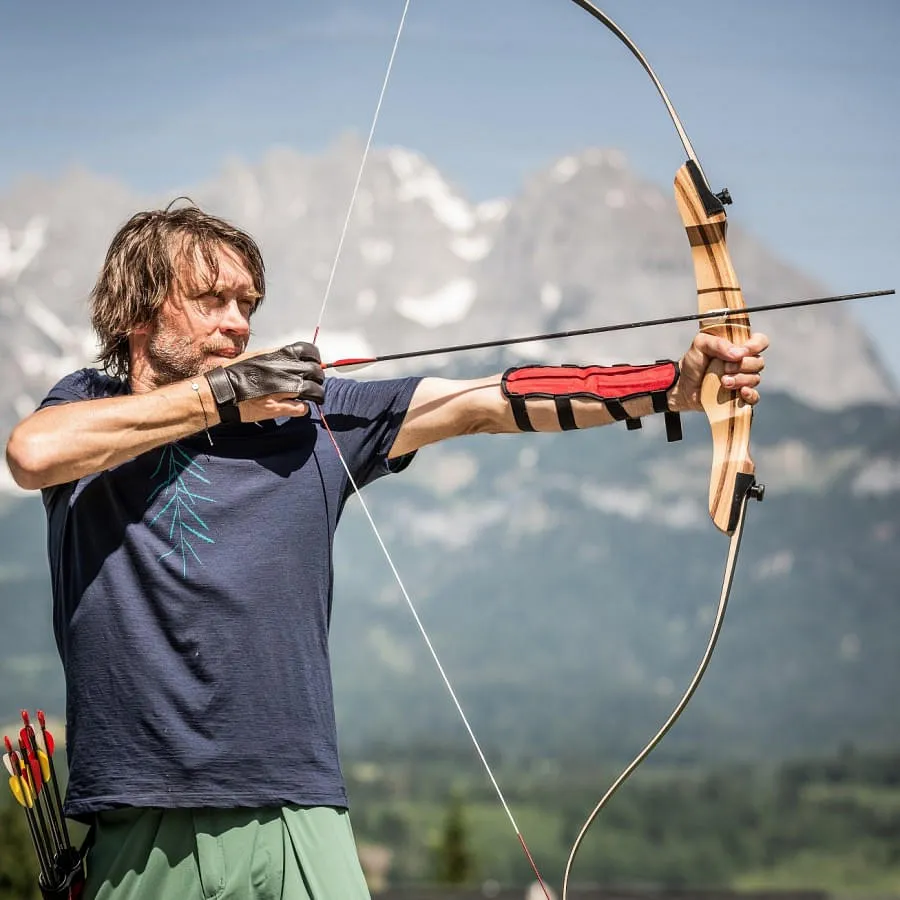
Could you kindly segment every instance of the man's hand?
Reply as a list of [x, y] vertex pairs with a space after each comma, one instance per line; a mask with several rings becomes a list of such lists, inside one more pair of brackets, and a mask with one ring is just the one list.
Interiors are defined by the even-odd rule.
[[242, 358], [226, 367], [218, 367], [205, 374], [222, 422], [256, 421], [284, 416], [305, 416], [309, 410], [308, 402], [321, 403], [324, 399], [324, 374], [321, 368], [319, 350], [312, 344], [300, 341], [276, 350]]
[[679, 380], [669, 393], [669, 406], [672, 411], [681, 412], [702, 409], [700, 394], [703, 379], [713, 361], [720, 360], [724, 363], [723, 388], [738, 392], [741, 399], [749, 405], [755, 405], [759, 399], [758, 387], [765, 364], [761, 355], [769, 345], [768, 337], [761, 333], [755, 333], [742, 345], [734, 345], [725, 339], [699, 331], [680, 363], [681, 372]]

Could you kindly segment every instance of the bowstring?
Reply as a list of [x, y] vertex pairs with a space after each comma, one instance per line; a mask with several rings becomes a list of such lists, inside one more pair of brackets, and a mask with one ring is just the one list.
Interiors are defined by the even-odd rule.
[[[481, 746], [413, 601], [400, 575], [395, 563], [324, 414], [324, 410], [318, 406], [320, 418], [385, 559], [417, 626], [448, 693], [460, 717], [482, 765], [521, 846], [546, 900], [551, 900], [551, 895], [528, 847], [490, 764]], [[393, 68], [411, 0], [405, 0], [400, 20], [391, 51], [341, 232], [319, 311], [312, 341], [315, 345], [319, 336], [326, 308], [330, 299], [335, 276], [352, 219], [384, 99]]]
[[330, 298], [335, 276], [359, 193], [361, 183], [373, 141], [377, 123], [386, 93], [411, 0], [405, 0], [400, 20], [391, 51], [359, 167], [351, 197], [340, 235], [336, 251], [327, 282], [314, 333], [312, 343], [316, 343], [324, 316], [325, 310]]
[[739, 551], [743, 534], [749, 496], [745, 494], [742, 499], [737, 524], [730, 540], [722, 581], [719, 600], [709, 638], [701, 660], [681, 698], [657, 732], [615, 780], [594, 808], [582, 826], [571, 848], [564, 871], [561, 900], [568, 900], [569, 881], [576, 857], [590, 828], [620, 788], [657, 747], [675, 724], [692, 699], [707, 670], [720, 637], [729, 600]]

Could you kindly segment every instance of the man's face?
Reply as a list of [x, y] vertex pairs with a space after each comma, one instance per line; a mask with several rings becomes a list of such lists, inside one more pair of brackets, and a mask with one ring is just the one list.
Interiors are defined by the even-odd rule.
[[153, 382], [158, 386], [202, 374], [240, 355], [246, 347], [250, 336], [249, 320], [259, 297], [242, 257], [228, 246], [220, 246], [216, 252], [219, 270], [214, 284], [208, 267], [199, 255], [191, 257], [181, 256], [178, 265], [178, 278], [171, 294], [163, 303], [156, 322], [147, 331], [146, 353]]

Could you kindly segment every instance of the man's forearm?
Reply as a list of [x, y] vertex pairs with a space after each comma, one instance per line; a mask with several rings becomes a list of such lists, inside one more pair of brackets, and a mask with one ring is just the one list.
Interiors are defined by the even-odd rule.
[[154, 448], [197, 432], [219, 421], [207, 381], [202, 377], [194, 380], [182, 381], [143, 394], [59, 404], [39, 410], [21, 422], [14, 430], [7, 445], [7, 461], [14, 479], [20, 487], [32, 490], [65, 483], [115, 466]]
[[[486, 378], [471, 380], [424, 379], [417, 388], [389, 456], [395, 458], [435, 442], [456, 436], [483, 433], [517, 433], [521, 431], [516, 421], [509, 401], [501, 389], [502, 373]], [[572, 398], [572, 409], [578, 428], [588, 428], [610, 424], [616, 421], [604, 403], [597, 400]], [[555, 432], [562, 430], [556, 405], [552, 399], [528, 400], [529, 417], [534, 431]], [[654, 410], [651, 398], [643, 396], [624, 401], [623, 405], [629, 417], [638, 418], [653, 414]]]

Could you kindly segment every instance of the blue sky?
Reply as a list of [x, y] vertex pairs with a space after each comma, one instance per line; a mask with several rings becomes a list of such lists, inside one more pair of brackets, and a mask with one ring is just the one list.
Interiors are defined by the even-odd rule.
[[[6, 4], [0, 35], [0, 78], [5, 87], [0, 108], [0, 191], [27, 172], [53, 177], [75, 164], [109, 175], [145, 192], [175, 190], [207, 178], [228, 158], [258, 159], [275, 143], [319, 153], [346, 130], [367, 131], [403, 0], [286, 0], [126, 3], [116, 0], [50, 1]], [[895, 208], [900, 192], [900, 4], [893, 0], [857, 0], [852, 5], [831, 0], [609, 0], [601, 5], [636, 41], [664, 81], [715, 189], [727, 183], [736, 201], [729, 214], [790, 261], [840, 292], [900, 286], [900, 229]], [[641, 174], [667, 186], [682, 157], [681, 147], [649, 80], [624, 47], [569, 0], [413, 0], [375, 142], [407, 145], [425, 153], [474, 200], [514, 193], [525, 174], [566, 153], [591, 145], [621, 147]], [[900, 384], [900, 300], [886, 299], [854, 305]]]

